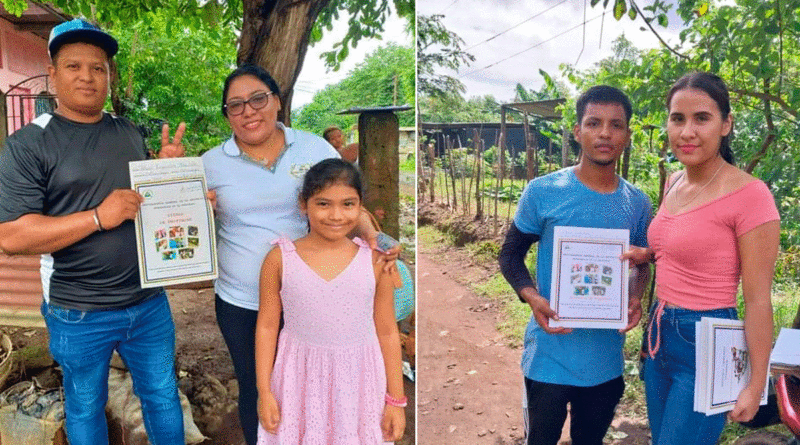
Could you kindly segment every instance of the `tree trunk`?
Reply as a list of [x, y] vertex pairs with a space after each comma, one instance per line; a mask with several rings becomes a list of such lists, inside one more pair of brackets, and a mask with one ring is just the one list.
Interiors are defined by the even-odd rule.
[[628, 180], [630, 160], [630, 157], [632, 148], [633, 147], [629, 146], [624, 149], [623, 153], [621, 169], [621, 174], [622, 178]]
[[668, 146], [668, 141], [663, 141], [659, 154], [660, 159], [658, 164], [659, 174], [659, 189], [658, 202], [656, 208], [660, 207], [661, 203], [663, 199], [667, 177], [666, 163], [666, 159]]
[[291, 108], [293, 88], [301, 70], [307, 50], [310, 33], [321, 10], [328, 4], [331, 0], [243, 0], [244, 17], [237, 58], [238, 63], [253, 63], [266, 69], [275, 80], [281, 90], [280, 98], [282, 107], [278, 114], [278, 119], [290, 126]]

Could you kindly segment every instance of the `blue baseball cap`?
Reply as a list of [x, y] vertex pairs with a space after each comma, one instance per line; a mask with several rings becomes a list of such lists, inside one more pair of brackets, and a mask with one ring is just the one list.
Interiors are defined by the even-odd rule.
[[70, 21], [62, 23], [56, 26], [51, 30], [48, 45], [51, 59], [65, 43], [83, 42], [92, 44], [97, 46], [104, 50], [109, 58], [113, 57], [118, 51], [118, 44], [115, 39], [95, 25], [84, 20], [76, 18]]

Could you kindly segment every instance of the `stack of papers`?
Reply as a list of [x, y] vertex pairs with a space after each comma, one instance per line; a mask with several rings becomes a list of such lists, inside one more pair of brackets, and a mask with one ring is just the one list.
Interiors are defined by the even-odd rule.
[[[743, 321], [703, 317], [696, 325], [696, 369], [694, 411], [711, 415], [732, 410], [742, 389], [744, 389], [750, 381], [751, 368], [745, 338]], [[765, 389], [761, 399], [761, 406], [767, 403], [767, 391], [765, 383]]]
[[792, 373], [796, 373], [800, 372], [800, 329], [796, 329], [782, 328], [771, 354], [770, 361], [770, 368], [774, 371]]

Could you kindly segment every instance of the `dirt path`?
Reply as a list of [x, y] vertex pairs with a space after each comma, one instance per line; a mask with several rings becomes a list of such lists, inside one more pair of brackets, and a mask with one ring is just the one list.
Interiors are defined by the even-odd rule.
[[[493, 272], [471, 263], [464, 252], [453, 248], [430, 248], [421, 246], [418, 258], [418, 320], [419, 338], [418, 361], [419, 385], [418, 394], [419, 444], [523, 444], [522, 391], [520, 364], [521, 350], [510, 348], [496, 328], [500, 315], [495, 303], [488, 299], [476, 295], [464, 284], [485, 280]], [[644, 416], [633, 412], [622, 402], [605, 442], [611, 445], [646, 445], [649, 441], [649, 431]], [[558, 444], [567, 445], [571, 443], [567, 426]]]
[[443, 265], [433, 261], [429, 252], [421, 251], [418, 256], [418, 328], [419, 332], [418, 361], [419, 384], [418, 393], [418, 438], [420, 444], [520, 444], [524, 435], [521, 413], [522, 388], [519, 367], [521, 351], [509, 348], [495, 328], [497, 321], [497, 310], [486, 300], [477, 296], [453, 278], [453, 274], [465, 265], [455, 262]]

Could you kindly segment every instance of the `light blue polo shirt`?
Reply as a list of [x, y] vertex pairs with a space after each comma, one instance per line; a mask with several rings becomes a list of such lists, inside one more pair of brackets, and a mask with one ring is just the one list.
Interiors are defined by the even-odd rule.
[[[575, 175], [573, 166], [533, 180], [526, 186], [514, 219], [515, 226], [522, 232], [539, 236], [536, 274], [539, 293], [548, 300], [550, 295], [554, 226], [586, 227], [630, 230], [630, 244], [638, 246], [646, 246], [646, 232], [651, 218], [652, 208], [649, 200], [645, 194], [620, 177], [619, 184], [614, 193], [602, 194], [588, 188]], [[622, 350], [625, 336], [614, 329], [575, 329], [569, 334], [548, 334], [531, 318], [526, 329], [522, 365], [523, 374], [529, 379], [540, 382], [584, 387], [598, 385], [623, 375], [624, 363]]]
[[202, 155], [209, 190], [216, 190], [217, 204], [215, 215], [219, 269], [219, 276], [215, 283], [215, 292], [227, 303], [246, 309], [258, 310], [259, 298], [259, 276], [263, 260], [270, 249], [272, 241], [283, 236], [294, 240], [307, 234], [307, 220], [299, 209], [298, 198], [305, 172], [314, 164], [328, 158], [340, 157], [334, 148], [322, 138], [312, 134], [286, 127], [278, 123], [285, 135], [286, 148], [271, 170], [251, 160], [240, 150], [233, 137]]

